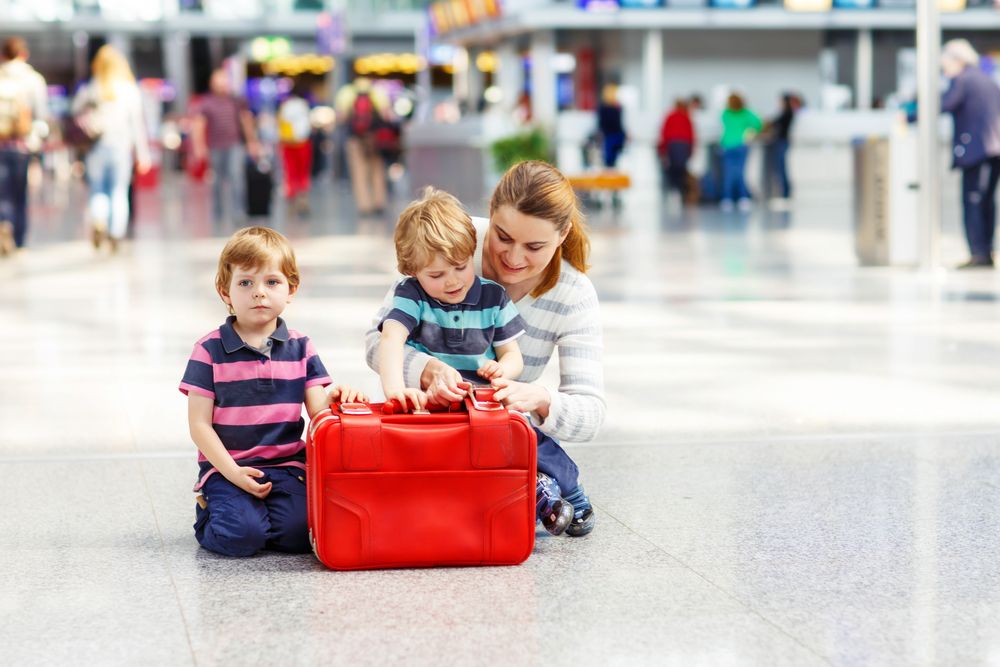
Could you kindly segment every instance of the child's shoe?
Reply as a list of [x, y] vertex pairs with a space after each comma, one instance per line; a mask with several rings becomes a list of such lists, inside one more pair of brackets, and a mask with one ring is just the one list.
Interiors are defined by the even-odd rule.
[[591, 504], [589, 498], [586, 494], [582, 485], [578, 485], [574, 490], [563, 498], [564, 502], [571, 503], [574, 509], [574, 515], [572, 521], [565, 531], [567, 535], [574, 537], [579, 537], [589, 534], [593, 529], [596, 522], [596, 518]]
[[559, 486], [555, 480], [543, 473], [538, 473], [536, 484], [536, 513], [546, 530], [553, 535], [561, 535], [567, 528], [573, 519], [573, 506], [561, 498]]

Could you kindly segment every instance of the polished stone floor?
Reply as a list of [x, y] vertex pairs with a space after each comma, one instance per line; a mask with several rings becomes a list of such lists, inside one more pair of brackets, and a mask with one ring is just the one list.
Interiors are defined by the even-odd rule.
[[[212, 227], [205, 188], [170, 179], [160, 190], [138, 192], [136, 238], [116, 257], [97, 255], [82, 239], [80, 187], [45, 183], [36, 196], [32, 249], [0, 264], [0, 314], [9, 336], [0, 372], [0, 462], [8, 498], [0, 518], [0, 663], [7, 665], [367, 664], [1000, 665], [1000, 303], [1000, 273], [859, 268], [854, 258], [849, 192], [803, 191], [790, 214], [678, 211], [652, 194], [628, 197], [621, 213], [593, 212], [593, 278], [603, 302], [609, 417], [595, 442], [569, 446], [599, 513], [598, 529], [585, 539], [538, 537], [535, 553], [522, 567], [342, 573], [327, 572], [313, 557], [270, 554], [234, 561], [200, 550], [192, 536], [194, 450], [187, 433], [185, 400], [175, 389], [193, 342], [225, 316], [211, 285], [223, 231]], [[272, 222], [295, 241], [303, 274], [301, 293], [286, 314], [291, 325], [310, 334], [336, 379], [376, 391], [377, 379], [363, 364], [361, 335], [392, 277], [391, 220], [357, 220], [343, 184], [324, 182], [314, 191], [312, 217], [286, 220], [279, 206]], [[965, 259], [952, 198], [945, 223], [944, 256], [949, 265]]]

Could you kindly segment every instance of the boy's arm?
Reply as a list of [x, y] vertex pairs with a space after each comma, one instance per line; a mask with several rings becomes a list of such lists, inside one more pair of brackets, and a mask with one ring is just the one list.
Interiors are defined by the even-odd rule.
[[326, 387], [319, 385], [314, 385], [306, 388], [304, 401], [307, 413], [310, 419], [319, 412], [329, 407], [329, 401]]
[[271, 490], [271, 482], [259, 485], [254, 479], [264, 476], [263, 472], [253, 468], [240, 466], [231, 456], [212, 427], [212, 418], [214, 407], [213, 399], [193, 391], [188, 394], [188, 410], [190, 434], [197, 447], [210, 463], [228, 480], [236, 486], [256, 497], [265, 498]]
[[511, 340], [504, 344], [495, 346], [494, 348], [497, 356], [497, 360], [488, 360], [476, 371], [479, 376], [491, 381], [498, 378], [516, 379], [523, 370], [523, 359], [516, 340]]
[[405, 326], [399, 322], [387, 319], [383, 322], [378, 351], [379, 374], [385, 396], [386, 401], [397, 400], [405, 407], [408, 399], [413, 406], [423, 410], [427, 399], [424, 392], [418, 389], [407, 389], [403, 375], [403, 365], [405, 342], [409, 334]]

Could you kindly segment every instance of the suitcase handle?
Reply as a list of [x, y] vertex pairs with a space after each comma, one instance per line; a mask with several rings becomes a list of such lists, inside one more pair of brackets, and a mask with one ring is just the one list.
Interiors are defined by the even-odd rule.
[[[471, 408], [480, 411], [493, 411], [506, 410], [500, 402], [493, 400], [494, 388], [487, 386], [476, 386], [469, 383], [461, 383], [467, 385], [467, 397], [461, 402], [456, 401], [445, 405], [431, 404], [424, 410], [413, 410], [411, 414], [425, 414], [447, 412], [463, 412]], [[396, 399], [383, 403], [382, 414], [389, 415], [407, 413], [407, 409]], [[365, 414], [363, 413], [346, 413], [350, 414]], [[355, 404], [362, 406], [366, 404]]]

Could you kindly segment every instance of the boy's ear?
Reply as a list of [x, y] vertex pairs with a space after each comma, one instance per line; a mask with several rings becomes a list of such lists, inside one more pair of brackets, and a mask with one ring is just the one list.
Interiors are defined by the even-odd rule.
[[291, 301], [291, 297], [297, 292], [299, 285], [289, 285], [289, 302]]
[[227, 306], [232, 306], [231, 299], [228, 293], [221, 289], [217, 289], [217, 292], [222, 300]]

